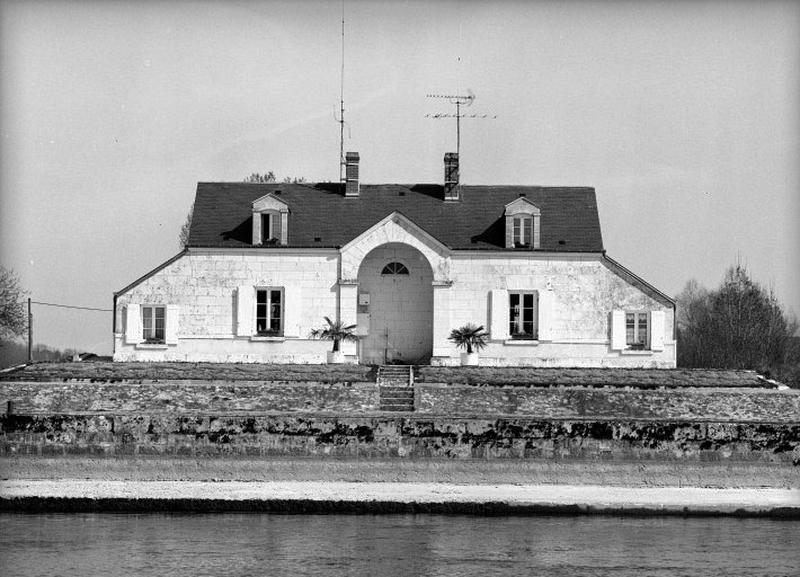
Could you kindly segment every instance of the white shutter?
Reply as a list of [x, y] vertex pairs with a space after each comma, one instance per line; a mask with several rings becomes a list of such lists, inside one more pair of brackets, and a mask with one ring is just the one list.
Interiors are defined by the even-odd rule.
[[171, 345], [178, 344], [179, 312], [179, 305], [166, 305], [166, 316], [165, 339], [166, 344]]
[[554, 307], [554, 292], [545, 290], [538, 292], [538, 340], [548, 341], [553, 339]]
[[127, 344], [137, 344], [143, 342], [143, 332], [141, 320], [141, 307], [137, 304], [128, 304], [126, 308], [126, 321], [125, 340]]
[[286, 287], [284, 290], [284, 337], [299, 337], [301, 333], [300, 330], [300, 324], [302, 317], [302, 290], [299, 288]]
[[665, 330], [665, 315], [664, 311], [652, 311], [650, 315], [651, 319], [650, 328], [651, 334], [650, 336], [651, 350], [656, 351], [660, 351], [664, 350]]
[[251, 336], [254, 332], [254, 321], [253, 317], [254, 307], [254, 288], [251, 286], [239, 286], [237, 290], [236, 336]]
[[611, 348], [614, 350], [622, 350], [626, 348], [626, 325], [625, 327], [626, 318], [625, 311], [619, 310], [614, 310], [612, 313], [612, 331]]
[[492, 340], [504, 340], [508, 338], [509, 322], [508, 313], [509, 315], [509, 302], [508, 291], [503, 289], [496, 289], [491, 291], [491, 299], [490, 336]]

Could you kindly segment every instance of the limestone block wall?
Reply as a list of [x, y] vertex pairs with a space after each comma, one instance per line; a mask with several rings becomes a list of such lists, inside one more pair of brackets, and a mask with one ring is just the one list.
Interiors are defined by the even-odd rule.
[[107, 414], [103, 415], [0, 415], [0, 457], [101, 455], [106, 457], [167, 456], [205, 458], [290, 456], [377, 459], [473, 459], [590, 460], [686, 462], [701, 461], [790, 464], [800, 462], [800, 426], [789, 424], [748, 424], [613, 420], [546, 420], [527, 418], [485, 418], [366, 416], [339, 417], [316, 415], [190, 415]]
[[[673, 336], [674, 316], [672, 307], [659, 302], [617, 274], [596, 255], [578, 256], [562, 255], [550, 256], [533, 253], [498, 254], [464, 253], [454, 252], [451, 257], [452, 285], [447, 289], [449, 302], [448, 323], [453, 328], [472, 322], [490, 329], [492, 322], [491, 292], [496, 289], [547, 292], [552, 302], [549, 315], [546, 337], [536, 342], [492, 338], [488, 347], [481, 352], [481, 365], [582, 366], [636, 367], [668, 368], [676, 365], [676, 346]], [[664, 349], [660, 351], [619, 351], [611, 349], [611, 314], [613, 310], [663, 311], [665, 316], [664, 331]], [[436, 342], [434, 364], [454, 365], [459, 363], [459, 351], [449, 343]]]
[[[114, 361], [179, 361], [323, 363], [331, 343], [308, 339], [311, 329], [322, 326], [324, 316], [336, 318], [337, 304], [338, 253], [334, 250], [293, 251], [289, 249], [260, 249], [236, 251], [195, 250], [178, 259], [117, 298]], [[281, 287], [284, 291], [284, 315], [291, 315], [295, 335], [278, 338], [255, 338], [237, 335], [237, 288], [243, 285], [265, 287]], [[172, 305], [178, 316], [176, 343], [164, 345], [132, 344], [125, 339], [126, 307], [130, 304]], [[299, 306], [289, 305], [292, 295], [302, 295]], [[355, 355], [354, 345], [348, 345], [344, 352]]]

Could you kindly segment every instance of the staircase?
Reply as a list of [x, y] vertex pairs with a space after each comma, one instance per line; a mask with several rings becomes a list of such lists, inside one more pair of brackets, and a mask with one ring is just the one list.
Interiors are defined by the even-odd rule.
[[401, 365], [386, 365], [378, 367], [377, 382], [379, 387], [380, 411], [414, 411], [413, 367]]

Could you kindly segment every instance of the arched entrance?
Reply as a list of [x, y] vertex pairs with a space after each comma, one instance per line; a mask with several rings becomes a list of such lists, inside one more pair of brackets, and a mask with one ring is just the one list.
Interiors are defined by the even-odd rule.
[[415, 364], [428, 361], [432, 353], [433, 333], [433, 273], [427, 258], [416, 248], [400, 243], [386, 243], [372, 250], [363, 259], [358, 270], [358, 308], [359, 320], [368, 326], [367, 335], [362, 337], [360, 345], [360, 362], [366, 364], [402, 363]]

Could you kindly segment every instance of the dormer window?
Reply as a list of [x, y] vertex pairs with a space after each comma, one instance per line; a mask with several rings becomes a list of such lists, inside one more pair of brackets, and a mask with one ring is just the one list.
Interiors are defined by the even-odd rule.
[[273, 213], [261, 213], [261, 244], [267, 244], [271, 241], [275, 240], [275, 237], [273, 233], [275, 230], [275, 226], [273, 225], [273, 221], [277, 215]]
[[286, 245], [288, 238], [288, 220], [289, 212], [288, 205], [274, 196], [274, 194], [268, 194], [254, 201], [252, 205], [252, 241], [254, 245]]
[[514, 248], [528, 248], [531, 246], [533, 238], [533, 218], [529, 216], [519, 216], [513, 218], [513, 244]]
[[523, 196], [505, 206], [506, 238], [506, 249], [540, 249], [540, 209]]

